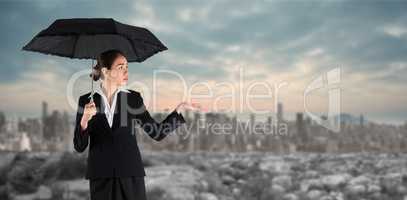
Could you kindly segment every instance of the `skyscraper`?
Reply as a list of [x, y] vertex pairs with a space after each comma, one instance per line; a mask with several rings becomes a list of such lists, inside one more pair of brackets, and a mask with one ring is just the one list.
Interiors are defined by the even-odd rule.
[[277, 122], [282, 122], [284, 120], [283, 115], [283, 104], [280, 102], [278, 102], [277, 109]]
[[42, 115], [41, 122], [42, 136], [46, 135], [46, 129], [45, 127], [48, 115], [48, 103], [46, 101], [42, 101]]

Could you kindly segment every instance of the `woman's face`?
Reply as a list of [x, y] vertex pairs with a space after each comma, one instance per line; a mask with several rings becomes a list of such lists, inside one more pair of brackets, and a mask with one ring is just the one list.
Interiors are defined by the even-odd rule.
[[107, 81], [112, 84], [114, 84], [118, 86], [123, 86], [127, 84], [128, 80], [128, 65], [127, 60], [124, 56], [120, 55], [115, 59], [115, 60], [112, 65], [111, 69], [109, 70], [106, 69], [105, 77], [105, 81]]

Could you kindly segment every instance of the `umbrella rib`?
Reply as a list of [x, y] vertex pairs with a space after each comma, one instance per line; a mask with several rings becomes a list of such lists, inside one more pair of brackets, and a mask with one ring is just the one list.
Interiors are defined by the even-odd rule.
[[134, 46], [134, 44], [132, 40], [126, 37], [125, 37], [131, 44], [131, 46], [138, 59], [141, 59], [139, 55]]
[[[118, 34], [122, 37], [123, 37], [131, 43], [131, 46], [135, 54], [138, 59], [140, 58], [138, 53], [135, 48], [134, 45], [133, 40], [132, 42], [131, 38], [129, 38], [120, 34]], [[117, 22], [113, 23], [114, 28], [116, 33], [118, 33]]]
[[74, 58], [76, 46], [79, 39], [80, 35], [76, 35], [76, 39], [74, 44], [73, 47], [72, 54], [72, 58]]
[[[136, 50], [134, 45], [135, 45], [133, 40], [125, 36], [121, 35], [119, 36], [121, 36], [128, 40], [132, 45], [131, 45], [138, 59], [136, 60], [139, 61], [143, 61], [147, 59], [149, 57], [145, 58], [140, 57]], [[138, 41], [143, 43], [146, 44], [156, 47], [158, 50], [153, 51], [155, 52], [154, 54], [159, 52], [161, 51], [163, 51], [159, 49], [160, 45], [152, 44], [154, 43], [147, 42], [144, 40], [136, 39], [134, 40], [138, 40]], [[164, 46], [164, 49], [168, 49], [168, 48]]]

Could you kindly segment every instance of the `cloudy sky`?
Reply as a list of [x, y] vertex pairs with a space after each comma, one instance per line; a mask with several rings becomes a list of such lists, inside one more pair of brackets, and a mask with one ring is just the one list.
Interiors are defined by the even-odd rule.
[[[194, 94], [208, 94], [208, 88], [214, 93], [213, 98], [194, 99], [210, 110], [233, 111], [245, 113], [255, 110], [268, 110], [274, 112], [276, 97], [283, 103], [286, 116], [290, 117], [296, 112], [305, 112], [304, 99], [306, 99], [307, 110], [314, 113], [326, 113], [329, 104], [328, 91], [333, 88], [341, 88], [340, 111], [357, 115], [364, 114], [368, 119], [380, 122], [401, 123], [407, 120], [407, 16], [407, 1], [337, 1], [282, 1], [278, 0], [258, 1], [228, 1], [224, 0], [202, 1], [160, 1], [156, 0], [103, 2], [94, 0], [59, 1], [3, 0], [0, 4], [0, 23], [2, 30], [0, 41], [0, 88], [2, 92], [0, 110], [20, 116], [39, 116], [43, 99], [48, 102], [50, 109], [66, 110], [73, 113], [77, 109], [71, 106], [67, 92], [68, 81], [76, 74], [90, 68], [91, 61], [72, 59], [21, 51], [21, 49], [33, 36], [59, 18], [86, 18], [100, 17], [113, 18], [121, 22], [148, 28], [168, 47], [168, 51], [162, 52], [141, 63], [129, 63], [129, 82], [135, 90], [142, 90], [141, 83], [151, 89], [144, 93], [146, 99], [152, 99], [153, 75], [157, 70], [175, 72], [157, 74], [157, 102], [145, 100], [151, 110], [173, 109], [182, 99], [185, 89], [178, 73], [186, 84], [187, 90]], [[323, 87], [304, 96], [304, 92], [313, 80], [326, 76], [327, 72], [340, 68], [340, 84]], [[238, 96], [250, 93], [255, 95], [270, 94], [263, 83], [271, 84], [275, 93], [279, 84], [279, 93], [268, 98], [240, 101]], [[74, 85], [74, 101], [79, 95], [89, 91], [90, 79], [83, 75]], [[243, 86], [242, 94], [231, 93], [241, 82]], [[233, 94], [233, 98], [226, 98], [227, 94]], [[225, 98], [215, 98], [224, 95]], [[241, 104], [242, 109], [236, 107]]]

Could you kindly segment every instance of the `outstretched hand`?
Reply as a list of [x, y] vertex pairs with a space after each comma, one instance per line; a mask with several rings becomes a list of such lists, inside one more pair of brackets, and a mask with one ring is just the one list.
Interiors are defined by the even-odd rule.
[[186, 110], [197, 111], [201, 111], [205, 110], [201, 108], [200, 104], [196, 103], [181, 102], [180, 105], [179, 103], [175, 109], [178, 112], [184, 112]]

